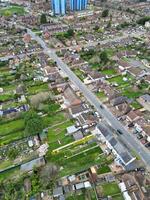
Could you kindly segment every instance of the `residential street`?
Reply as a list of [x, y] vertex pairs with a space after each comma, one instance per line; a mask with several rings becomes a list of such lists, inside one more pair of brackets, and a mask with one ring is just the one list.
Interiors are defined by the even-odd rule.
[[102, 104], [98, 98], [83, 84], [80, 80], [60, 58], [56, 55], [55, 51], [48, 48], [43, 40], [32, 32], [31, 30], [27, 29], [29, 34], [41, 45], [44, 50], [45, 53], [54, 60], [64, 73], [66, 73], [69, 78], [80, 90], [84, 95], [87, 100], [91, 103], [100, 114], [103, 117], [108, 121], [115, 130], [119, 129], [120, 131], [124, 133], [118, 137], [120, 137], [124, 140], [124, 144], [125, 143], [137, 152], [141, 157], [144, 162], [147, 166], [148, 168], [150, 165], [150, 155], [148, 150], [138, 141], [134, 138], [134, 136], [127, 132], [123, 126], [116, 118], [108, 109], [107, 107], [103, 105], [101, 108], [100, 105], [102, 105]]

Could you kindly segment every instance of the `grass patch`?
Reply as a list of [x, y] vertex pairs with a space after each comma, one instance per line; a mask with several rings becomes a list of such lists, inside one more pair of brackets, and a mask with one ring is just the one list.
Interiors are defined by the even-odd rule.
[[46, 82], [45, 84], [41, 84], [30, 86], [28, 88], [28, 93], [31, 94], [35, 94], [40, 92], [49, 91], [48, 85]]
[[4, 94], [0, 95], [0, 102], [4, 102], [10, 100], [14, 98], [14, 95], [12, 94]]
[[[21, 138], [25, 137], [24, 130], [24, 119], [20, 119], [16, 120], [1, 124], [0, 127], [0, 146], [7, 144], [16, 140], [23, 139]], [[44, 125], [45, 128], [49, 126], [52, 126], [56, 124], [66, 120], [64, 113], [60, 112], [52, 116], [47, 116], [43, 117]], [[61, 130], [62, 127], [60, 127], [60, 131]]]
[[85, 78], [85, 76], [83, 72], [79, 69], [74, 69], [73, 71], [78, 77], [82, 82]]
[[102, 166], [99, 168], [98, 168], [97, 172], [98, 174], [102, 174], [106, 173], [111, 172], [111, 171], [108, 165], [104, 165]]
[[133, 109], [138, 110], [136, 109], [141, 109], [142, 107], [140, 103], [139, 104], [136, 100], [132, 102], [131, 105]]
[[115, 75], [117, 74], [116, 70], [113, 68], [111, 69], [105, 69], [99, 72], [103, 73], [102, 74], [110, 76]]
[[[68, 121], [64, 121], [64, 123], [57, 125], [54, 127], [49, 129], [48, 134], [48, 142], [50, 146], [51, 151], [52, 150], [60, 147], [61, 146], [65, 145], [73, 141], [73, 139], [69, 136], [65, 136], [66, 132], [66, 128], [72, 125], [73, 124], [70, 120]], [[61, 120], [60, 122], [62, 122]]]
[[97, 92], [96, 95], [101, 101], [105, 101], [107, 98], [107, 97], [103, 91], [99, 91], [101, 92]]
[[15, 168], [8, 170], [2, 173], [0, 173], [0, 182], [3, 181], [9, 177], [10, 179], [13, 175], [14, 177], [16, 173], [16, 176], [20, 170], [20, 168], [19, 167], [15, 167]]
[[[111, 83], [117, 83], [120, 87], [120, 85], [124, 85], [128, 83], [129, 85], [131, 83], [129, 83], [132, 79], [130, 78], [132, 77], [119, 75], [117, 76], [116, 76], [112, 78], [106, 79]], [[128, 78], [128, 82], [123, 80], [124, 77]]]
[[129, 98], [134, 99], [138, 98], [139, 97], [143, 94], [142, 91], [133, 91], [133, 89], [131, 88], [129, 88], [125, 90], [122, 92], [122, 96], [123, 95]]
[[0, 125], [0, 136], [4, 136], [10, 133], [16, 132], [20, 130], [24, 129], [24, 120], [22, 119], [18, 119], [20, 120], [16, 120], [5, 123]]
[[[97, 147], [88, 150], [86, 151], [82, 151], [82, 145], [78, 145], [69, 149], [67, 149], [56, 155], [53, 155], [50, 153], [47, 158], [49, 162], [55, 163], [57, 165], [62, 168], [60, 171], [59, 175], [60, 177], [76, 173], [80, 171], [85, 170], [94, 165], [106, 162], [106, 158], [102, 155], [100, 155], [102, 152], [100, 148], [96, 146]], [[68, 157], [71, 154], [70, 151], [73, 151], [73, 155], [75, 155], [76, 156]], [[82, 152], [76, 155], [76, 150], [78, 151]], [[87, 148], [88, 149], [88, 145]]]
[[123, 196], [121, 195], [123, 194], [119, 194], [115, 195], [111, 198], [114, 200], [124, 200]]
[[20, 15], [24, 15], [25, 14], [25, 10], [24, 7], [20, 6], [8, 6], [10, 7], [2, 8], [0, 10], [0, 15], [9, 16], [14, 15], [12, 14]]
[[117, 183], [113, 182], [115, 183], [108, 183], [101, 186], [103, 191], [103, 195], [105, 196], [109, 196], [110, 195], [111, 196], [117, 194], [121, 192], [119, 188]]
[[13, 133], [10, 133], [10, 134], [0, 137], [0, 146], [2, 146], [11, 143], [9, 142], [14, 142], [15, 141], [23, 138], [24, 136], [24, 131], [17, 131]]

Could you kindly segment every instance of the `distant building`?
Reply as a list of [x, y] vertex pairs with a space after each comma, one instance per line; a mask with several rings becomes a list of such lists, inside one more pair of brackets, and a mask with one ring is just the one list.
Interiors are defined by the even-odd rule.
[[65, 15], [66, 13], [66, 11], [76, 11], [85, 10], [87, 7], [88, 0], [53, 0], [51, 1], [52, 9], [55, 15]]
[[89, 1], [85, 0], [70, 0], [70, 7], [71, 11], [85, 10], [87, 6], [87, 2]]
[[66, 0], [52, 0], [52, 9], [54, 13], [54, 14], [59, 15], [65, 15], [66, 13]]

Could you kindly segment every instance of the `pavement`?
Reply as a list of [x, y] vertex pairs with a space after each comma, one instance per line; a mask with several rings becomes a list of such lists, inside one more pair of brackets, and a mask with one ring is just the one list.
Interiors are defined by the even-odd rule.
[[[62, 59], [58, 57], [54, 49], [51, 49], [47, 47], [45, 42], [42, 39], [29, 29], [27, 29], [27, 32], [41, 45], [44, 50], [45, 53], [56, 62], [59, 67], [68, 77], [79, 89], [84, 95], [87, 100], [88, 100], [90, 104], [94, 106], [95, 108], [99, 113], [115, 130], [120, 129], [123, 134], [118, 136], [123, 142], [137, 153], [141, 158], [147, 167], [150, 167], [150, 154], [149, 150], [144, 147], [140, 142], [141, 141], [137, 141], [132, 134], [128, 132], [125, 128], [110, 111], [106, 106], [102, 104], [95, 94], [92, 93], [70, 69], [65, 62], [61, 60]], [[99, 106], [102, 105], [102, 107]]]

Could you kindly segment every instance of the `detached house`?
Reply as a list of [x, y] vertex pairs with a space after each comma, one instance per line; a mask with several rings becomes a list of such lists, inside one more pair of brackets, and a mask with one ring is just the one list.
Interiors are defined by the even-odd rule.
[[150, 111], [150, 95], [148, 94], [144, 94], [146, 95], [141, 95], [143, 96], [139, 97], [138, 101], [145, 109], [146, 110]]
[[136, 67], [132, 67], [128, 69], [127, 72], [133, 76], [137, 78], [140, 78], [146, 75], [147, 74], [145, 70], [141, 70], [140, 68]]
[[131, 123], [141, 118], [141, 112], [137, 110], [135, 111], [131, 110], [126, 116], [126, 120]]
[[85, 104], [84, 103], [77, 105], [73, 105], [70, 107], [69, 108], [69, 112], [73, 118], [75, 118], [84, 113], [88, 113], [90, 110], [88, 106]]

